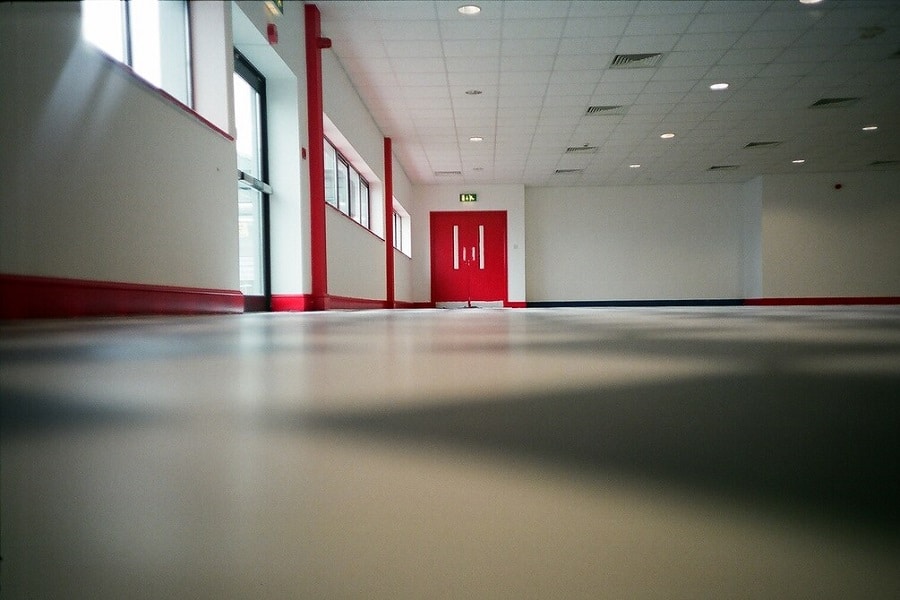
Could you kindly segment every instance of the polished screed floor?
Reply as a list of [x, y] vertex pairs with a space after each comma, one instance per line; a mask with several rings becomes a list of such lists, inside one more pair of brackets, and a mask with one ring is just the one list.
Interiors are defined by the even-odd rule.
[[899, 598], [900, 584], [900, 309], [895, 307], [768, 308], [731, 307], [704, 309], [486, 309], [351, 312], [13, 322], [0, 326], [0, 557], [0, 594], [4, 598], [363, 598], [818, 598]]

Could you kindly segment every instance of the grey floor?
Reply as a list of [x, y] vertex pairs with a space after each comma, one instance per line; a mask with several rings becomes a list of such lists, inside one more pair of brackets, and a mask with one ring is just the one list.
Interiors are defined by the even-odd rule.
[[0, 326], [0, 459], [0, 595], [8, 598], [900, 598], [900, 308], [757, 308], [703, 309], [569, 309], [388, 311], [14, 322]]

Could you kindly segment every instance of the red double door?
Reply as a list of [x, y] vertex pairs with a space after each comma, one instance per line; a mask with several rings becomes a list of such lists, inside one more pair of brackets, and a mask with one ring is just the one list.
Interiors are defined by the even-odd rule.
[[450, 303], [507, 302], [507, 213], [503, 211], [455, 211], [455, 212], [431, 212], [431, 260], [432, 300], [435, 304]]

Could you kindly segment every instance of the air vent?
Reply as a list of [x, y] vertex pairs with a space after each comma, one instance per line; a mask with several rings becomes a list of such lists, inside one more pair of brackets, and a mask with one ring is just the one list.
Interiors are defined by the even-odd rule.
[[434, 174], [436, 176], [448, 176], [461, 175], [461, 171], [457, 170], [455, 171], [435, 171]]
[[900, 166], [900, 160], [877, 160], [870, 163], [869, 162], [869, 166], [877, 167], [894, 166]]
[[583, 169], [557, 169], [556, 171], [555, 169], [555, 174], [568, 174], [581, 173], [585, 170]]
[[850, 106], [861, 100], [859, 97], [842, 97], [836, 98], [821, 98], [809, 106], [809, 108], [838, 108]]
[[714, 165], [708, 168], [709, 171], [726, 171], [737, 170], [739, 167], [739, 165]]
[[778, 146], [783, 142], [779, 141], [762, 141], [760, 142], [750, 142], [744, 146], [745, 149], [762, 148], [769, 148]]
[[606, 106], [589, 106], [586, 111], [585, 115], [604, 115], [609, 114], [620, 115], [625, 114], [625, 107], [621, 105], [610, 105]]
[[573, 147], [568, 147], [566, 150], [566, 154], [588, 154], [597, 153], [598, 147], [585, 145], [587, 146]]
[[662, 57], [662, 53], [646, 53], [644, 54], [624, 54], [616, 55], [610, 64], [610, 68], [616, 69], [635, 68], [643, 68], [656, 67]]

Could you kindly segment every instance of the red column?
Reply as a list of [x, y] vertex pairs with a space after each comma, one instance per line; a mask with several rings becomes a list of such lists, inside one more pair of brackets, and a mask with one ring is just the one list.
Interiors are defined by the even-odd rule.
[[310, 310], [322, 310], [326, 309], [327, 289], [327, 263], [324, 160], [324, 134], [321, 49], [330, 47], [330, 40], [321, 37], [321, 19], [319, 9], [314, 5], [308, 3], [305, 7], [305, 36], [307, 80], [308, 133], [309, 139], [310, 221], [311, 267], [311, 295]]
[[395, 279], [393, 237], [393, 212], [392, 143], [391, 138], [384, 137], [384, 203], [385, 225], [386, 269], [386, 308], [395, 308]]

